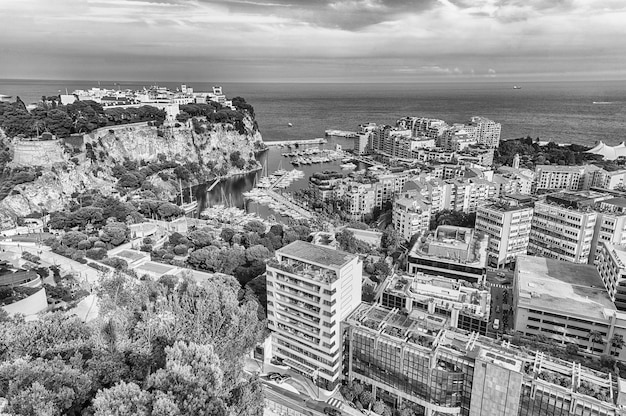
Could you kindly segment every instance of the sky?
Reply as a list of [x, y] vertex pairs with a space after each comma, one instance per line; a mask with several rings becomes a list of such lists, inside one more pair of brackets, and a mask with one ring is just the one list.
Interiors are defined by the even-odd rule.
[[0, 78], [36, 79], [200, 81], [244, 82], [402, 82], [476, 80], [626, 79], [626, 1], [620, 0], [189, 0], [0, 0]]

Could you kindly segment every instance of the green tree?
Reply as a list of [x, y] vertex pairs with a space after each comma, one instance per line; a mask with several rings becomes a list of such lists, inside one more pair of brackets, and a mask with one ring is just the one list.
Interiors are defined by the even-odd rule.
[[150, 411], [149, 407], [151, 399], [150, 394], [142, 390], [136, 383], [126, 383], [123, 380], [111, 388], [99, 391], [96, 396], [93, 403], [94, 411], [94, 416], [150, 416]]
[[245, 254], [246, 258], [249, 263], [262, 262], [267, 259], [271, 256], [270, 252], [267, 248], [262, 245], [256, 245], [246, 249]]
[[610, 341], [613, 354], [616, 354], [617, 351], [622, 349], [624, 346], [624, 339], [622, 335], [618, 334], [613, 334]]
[[588, 335], [589, 339], [592, 343], [593, 348], [595, 349], [595, 344], [598, 343], [603, 343], [603, 340], [601, 332], [597, 330], [591, 330]]
[[189, 255], [187, 260], [188, 264], [194, 268], [203, 270], [207, 270], [211, 272], [216, 272], [220, 270], [221, 264], [219, 256], [220, 250], [216, 247], [212, 246], [208, 246], [203, 248], [192, 251]]
[[220, 366], [219, 357], [215, 354], [211, 345], [201, 345], [179, 341], [171, 347], [165, 349], [167, 355], [165, 368], [160, 369], [149, 377], [146, 383], [149, 390], [159, 390], [170, 395], [180, 412], [189, 415], [201, 415], [226, 414], [225, 405], [221, 398], [225, 396], [223, 381], [223, 372]]

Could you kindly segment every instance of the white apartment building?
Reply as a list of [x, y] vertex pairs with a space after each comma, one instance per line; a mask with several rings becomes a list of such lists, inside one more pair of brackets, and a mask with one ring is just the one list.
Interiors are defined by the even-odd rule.
[[533, 208], [528, 205], [519, 205], [511, 203], [497, 203], [479, 207], [477, 211], [475, 229], [489, 236], [488, 253], [488, 266], [499, 268], [513, 263], [519, 255], [527, 254], [533, 214]]
[[429, 228], [431, 214], [430, 205], [419, 198], [410, 197], [410, 194], [405, 194], [395, 200], [392, 213], [392, 223], [400, 235], [406, 240], [410, 240], [413, 235], [420, 233], [425, 233]]
[[376, 205], [376, 190], [373, 183], [362, 183], [353, 181], [346, 184], [342, 183], [337, 185], [334, 192], [336, 196], [344, 201], [344, 210], [352, 220], [362, 220], [364, 216], [371, 213]]
[[268, 326], [271, 332], [272, 355], [279, 358], [295, 371], [316, 381], [317, 385], [327, 390], [332, 390], [339, 382], [342, 370], [342, 343], [341, 322], [361, 303], [362, 263], [358, 256], [302, 241], [296, 241], [276, 251], [275, 258], [267, 262], [267, 292]]
[[409, 177], [408, 173], [400, 172], [402, 173], [383, 173], [376, 176], [377, 181], [374, 185], [375, 193], [375, 206], [382, 208], [385, 203], [392, 201], [395, 196], [401, 192]]
[[528, 252], [535, 255], [576, 263], [587, 263], [591, 252], [597, 217], [597, 213], [591, 209], [594, 203], [594, 199], [573, 193], [560, 193], [546, 196], [546, 200], [535, 204], [529, 243]]
[[535, 169], [535, 188], [537, 191], [544, 190], [569, 190], [573, 191], [581, 189], [584, 181], [585, 170], [585, 166], [571, 166], [549, 165], [537, 165]]
[[622, 245], [616, 245], [606, 242], [602, 242], [598, 248], [595, 261], [595, 264], [609, 296], [614, 303], [616, 308], [621, 311], [626, 311], [626, 246]]
[[497, 148], [499, 145], [501, 130], [501, 124], [493, 121], [484, 117], [475, 116], [471, 118], [471, 122], [465, 125], [464, 130], [466, 130], [469, 136], [477, 141], [477, 143], [493, 148]]
[[611, 243], [617, 245], [626, 244], [626, 198], [621, 197], [613, 198], [607, 195], [606, 199], [596, 202], [595, 209], [598, 214], [592, 246], [592, 250], [589, 259], [589, 263], [593, 264], [599, 248], [602, 242]]

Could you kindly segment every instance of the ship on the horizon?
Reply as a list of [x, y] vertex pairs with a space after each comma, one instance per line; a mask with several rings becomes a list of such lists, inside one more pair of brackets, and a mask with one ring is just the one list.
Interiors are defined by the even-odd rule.
[[517, 90], [518, 89], [522, 89], [522, 87], [520, 86], [515, 85], [514, 84], [513, 89]]
[[9, 95], [8, 95], [0, 94], [0, 101], [8, 100], [9, 99], [13, 97]]

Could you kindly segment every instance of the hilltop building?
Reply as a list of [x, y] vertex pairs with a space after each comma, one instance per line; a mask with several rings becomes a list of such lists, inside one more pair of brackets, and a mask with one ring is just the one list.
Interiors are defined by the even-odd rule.
[[339, 382], [342, 370], [342, 341], [340, 324], [361, 302], [362, 263], [358, 256], [326, 247], [316, 245], [298, 240], [276, 251], [275, 258], [267, 263], [267, 287], [268, 327], [271, 332], [271, 346], [273, 356], [279, 358], [294, 371], [312, 379], [323, 389], [332, 390]]

